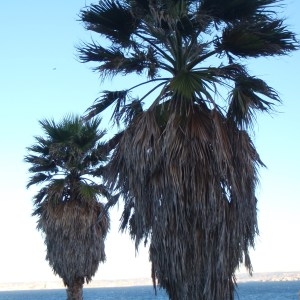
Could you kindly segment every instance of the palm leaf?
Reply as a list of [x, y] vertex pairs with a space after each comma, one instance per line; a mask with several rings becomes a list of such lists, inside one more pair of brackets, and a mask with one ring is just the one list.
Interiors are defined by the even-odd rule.
[[130, 37], [133, 32], [136, 28], [138, 24], [137, 20], [133, 16], [128, 8], [121, 1], [102, 0], [96, 5], [92, 4], [89, 8], [81, 11], [80, 17], [82, 21], [86, 24], [86, 28], [95, 32], [102, 34], [115, 43], [125, 46], [130, 42]]
[[[30, 179], [26, 187], [28, 188], [32, 185], [41, 183], [45, 181], [50, 180], [48, 179], [52, 177], [44, 173], [38, 173], [30, 177]], [[35, 172], [37, 172], [36, 170]]]
[[95, 68], [99, 73], [102, 77], [113, 76], [119, 73], [125, 75], [130, 73], [134, 73], [141, 74], [145, 69], [149, 78], [153, 79], [157, 72], [157, 68], [158, 62], [153, 48], [149, 47], [144, 51], [135, 50], [137, 51], [126, 55], [125, 57], [124, 53], [120, 49], [116, 47], [112, 47], [108, 49], [94, 43], [93, 44], [87, 45], [82, 46], [79, 50], [79, 59], [83, 62], [87, 62], [94, 61], [101, 62], [101, 65]]
[[234, 88], [230, 94], [229, 101], [230, 104], [228, 110], [227, 115], [229, 119], [234, 121], [240, 126], [246, 125], [246, 126], [252, 123], [251, 120], [255, 115], [254, 110], [269, 111], [274, 104], [266, 100], [259, 96], [259, 94], [266, 97], [276, 101], [280, 101], [279, 97], [275, 90], [271, 88], [262, 80], [257, 78], [251, 77], [240, 77], [236, 79], [236, 83]]
[[120, 91], [104, 91], [102, 97], [96, 100], [94, 105], [90, 107], [87, 111], [87, 114], [85, 115], [85, 119], [88, 120], [92, 119], [94, 116], [100, 113], [106, 109], [111, 105], [115, 103], [116, 103], [116, 109], [120, 108], [121, 104], [125, 105], [126, 98], [128, 94], [128, 90], [122, 90]]
[[[38, 163], [36, 159], [36, 164], [29, 168], [29, 172], [45, 172], [54, 173], [58, 171], [57, 164], [52, 161], [48, 162], [50, 161], [47, 160], [41, 164], [40, 161], [43, 159], [39, 159], [39, 161]], [[26, 161], [29, 162], [29, 160]]]
[[230, 63], [232, 64], [225, 65], [221, 65], [217, 67], [211, 67], [203, 69], [199, 68], [199, 72], [200, 70], [203, 75], [201, 76], [205, 79], [206, 77], [208, 81], [211, 81], [220, 82], [220, 80], [216, 79], [213, 80], [213, 78], [219, 78], [231, 80], [235, 80], [238, 77], [244, 76], [248, 75], [245, 66], [235, 63]]
[[95, 202], [95, 195], [97, 195], [99, 191], [98, 186], [95, 184], [86, 183], [81, 181], [78, 185], [78, 189], [77, 190], [79, 199], [85, 199], [85, 202], [90, 203], [88, 202], [92, 203]]
[[201, 2], [201, 6], [200, 10], [201, 12], [213, 17], [217, 21], [232, 22], [236, 22], [236, 20], [246, 20], [254, 17], [258, 18], [260, 17], [264, 17], [266, 13], [273, 14], [272, 6], [281, 1], [279, 0], [233, 0], [203, 0]]
[[26, 149], [30, 152], [34, 152], [42, 155], [45, 156], [49, 155], [49, 146], [47, 142], [48, 141], [41, 137], [35, 137], [35, 139], [37, 142], [37, 144], [31, 146]]
[[172, 79], [170, 86], [171, 90], [175, 91], [175, 92], [179, 97], [183, 97], [185, 99], [189, 99], [195, 101], [195, 94], [201, 95], [199, 100], [204, 99], [204, 101], [209, 101], [213, 102], [213, 98], [210, 92], [215, 93], [214, 84], [218, 82], [218, 78], [211, 73], [204, 71], [196, 70], [198, 71], [192, 71], [182, 72]]
[[223, 31], [222, 40], [216, 47], [240, 57], [252, 57], [267, 56], [282, 55], [297, 49], [298, 47], [294, 34], [286, 29], [282, 24], [282, 20], [274, 20], [276, 21], [254, 22], [250, 23], [246, 22], [239, 23], [227, 26], [225, 30]]

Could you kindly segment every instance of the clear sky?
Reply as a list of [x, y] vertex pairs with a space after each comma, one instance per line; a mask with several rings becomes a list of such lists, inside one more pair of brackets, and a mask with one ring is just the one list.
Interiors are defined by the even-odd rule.
[[[25, 1], [10, 0], [1, 2], [0, 19], [0, 35], [1, 39], [0, 56], [0, 139], [1, 143], [0, 168], [0, 282], [9, 282], [53, 279], [52, 271], [45, 260], [45, 250], [41, 233], [35, 230], [35, 219], [31, 217], [32, 207], [32, 198], [37, 190], [25, 188], [28, 178], [28, 166], [22, 161], [27, 147], [34, 143], [33, 137], [42, 133], [37, 121], [44, 118], [53, 118], [58, 121], [68, 113], [82, 114], [99, 95], [100, 90], [113, 89], [122, 82], [100, 82], [97, 74], [91, 71], [91, 66], [77, 62], [75, 46], [82, 41], [90, 42], [90, 35], [79, 21], [78, 14], [81, 8], [93, 1], [39, 1], [35, 0]], [[270, 115], [259, 115], [253, 139], [258, 151], [268, 168], [260, 170], [261, 183], [257, 191], [260, 235], [257, 239], [255, 251], [251, 254], [254, 272], [277, 271], [300, 271], [300, 172], [300, 108], [299, 89], [300, 51], [285, 57], [263, 59], [252, 61], [249, 66], [253, 74], [265, 80], [278, 91], [283, 101], [282, 105], [277, 107], [277, 113]], [[121, 212], [116, 209], [112, 212], [112, 227], [106, 243], [107, 262], [99, 267], [95, 279], [116, 279], [150, 277], [150, 265], [148, 261], [147, 249], [143, 249], [135, 256], [134, 246], [127, 235], [118, 233], [118, 220]], [[300, 35], [300, 21], [299, 16], [300, 4], [298, 0], [287, 0], [282, 13], [291, 29]]]

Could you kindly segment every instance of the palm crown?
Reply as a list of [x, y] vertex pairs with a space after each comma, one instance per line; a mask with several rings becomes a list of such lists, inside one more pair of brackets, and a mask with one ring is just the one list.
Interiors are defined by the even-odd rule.
[[[105, 134], [97, 129], [100, 123], [100, 119], [96, 119], [84, 125], [81, 119], [77, 117], [70, 117], [64, 119], [59, 125], [52, 121], [47, 120], [39, 121], [46, 134], [46, 138], [42, 137], [36, 137], [37, 144], [27, 148], [30, 154], [26, 156], [25, 161], [32, 164], [32, 167], [28, 170], [34, 174], [30, 179], [27, 187], [45, 182], [49, 182], [55, 189], [51, 195], [51, 201], [58, 202], [62, 202], [70, 200], [70, 195], [68, 186], [72, 184], [78, 184], [79, 191], [82, 188], [82, 200], [86, 199], [89, 194], [84, 195], [86, 186], [93, 187], [95, 191], [100, 189], [103, 194], [107, 194], [103, 186], [95, 184], [90, 185], [92, 181], [88, 178], [96, 172], [100, 172], [103, 164], [107, 159], [104, 148], [99, 141]], [[43, 193], [44, 188], [36, 197], [36, 203], [43, 201], [47, 193]]]
[[[115, 1], [105, 0], [82, 11], [81, 17], [88, 29], [100, 34], [111, 41], [111, 46], [105, 47], [98, 43], [86, 44], [80, 48], [80, 57], [83, 62], [94, 61], [101, 63], [96, 68], [102, 77], [133, 73], [141, 74], [146, 73], [148, 80], [139, 84], [157, 82], [156, 86], [138, 99], [130, 98], [130, 92], [135, 86], [123, 91], [106, 91], [101, 98], [90, 109], [90, 116], [97, 114], [110, 105], [115, 104], [114, 116], [118, 119], [122, 118], [121, 114], [132, 115], [140, 103], [157, 88], [161, 88], [159, 96], [151, 100], [151, 105], [158, 105], [175, 99], [176, 105], [182, 107], [195, 102], [205, 106], [221, 108], [228, 117], [240, 125], [249, 124], [254, 109], [263, 110], [269, 109], [271, 104], [266, 98], [273, 100], [279, 100], [277, 93], [263, 81], [248, 74], [245, 66], [240, 63], [241, 59], [265, 56], [283, 55], [297, 48], [297, 44], [293, 33], [287, 30], [272, 8], [279, 0], [252, 0], [226, 1], [214, 0], [192, 1], [174, 0], [152, 1], [139, 0], [131, 1]], [[225, 103], [216, 104], [215, 97], [219, 84], [229, 89], [229, 97]]]

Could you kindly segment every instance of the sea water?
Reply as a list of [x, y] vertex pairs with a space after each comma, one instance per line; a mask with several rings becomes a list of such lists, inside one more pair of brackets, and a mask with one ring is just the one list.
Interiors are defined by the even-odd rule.
[[[258, 282], [240, 283], [237, 289], [235, 299], [238, 300], [300, 300], [299, 296], [300, 286], [300, 281], [292, 281], [288, 282]], [[143, 286], [139, 287], [129, 287], [107, 288], [84, 288], [84, 300], [137, 300], [135, 299], [144, 300], [168, 300], [166, 293], [162, 290], [158, 290], [156, 296], [152, 286]], [[0, 292], [0, 300], [66, 300], [66, 291], [61, 289], [59, 290], [40, 290], [18, 291], [14, 291]]]

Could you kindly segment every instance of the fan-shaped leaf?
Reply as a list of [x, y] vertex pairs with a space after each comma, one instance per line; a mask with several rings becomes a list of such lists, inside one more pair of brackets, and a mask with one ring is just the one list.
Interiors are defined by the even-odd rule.
[[96, 4], [92, 4], [88, 9], [82, 10], [80, 16], [82, 21], [85, 22], [87, 30], [88, 29], [102, 34], [115, 43], [118, 43], [122, 45], [127, 45], [130, 41], [130, 37], [138, 25], [138, 21], [134, 18], [130, 11], [123, 2], [119, 1], [103, 0]]
[[251, 23], [247, 22], [243, 22], [227, 26], [223, 33], [222, 42], [217, 45], [221, 50], [227, 51], [237, 56], [244, 57], [250, 56], [251, 57], [266, 56], [283, 55], [298, 48], [298, 43], [296, 42], [295, 35], [284, 27], [281, 20], [277, 20], [275, 21], [253, 22]]

